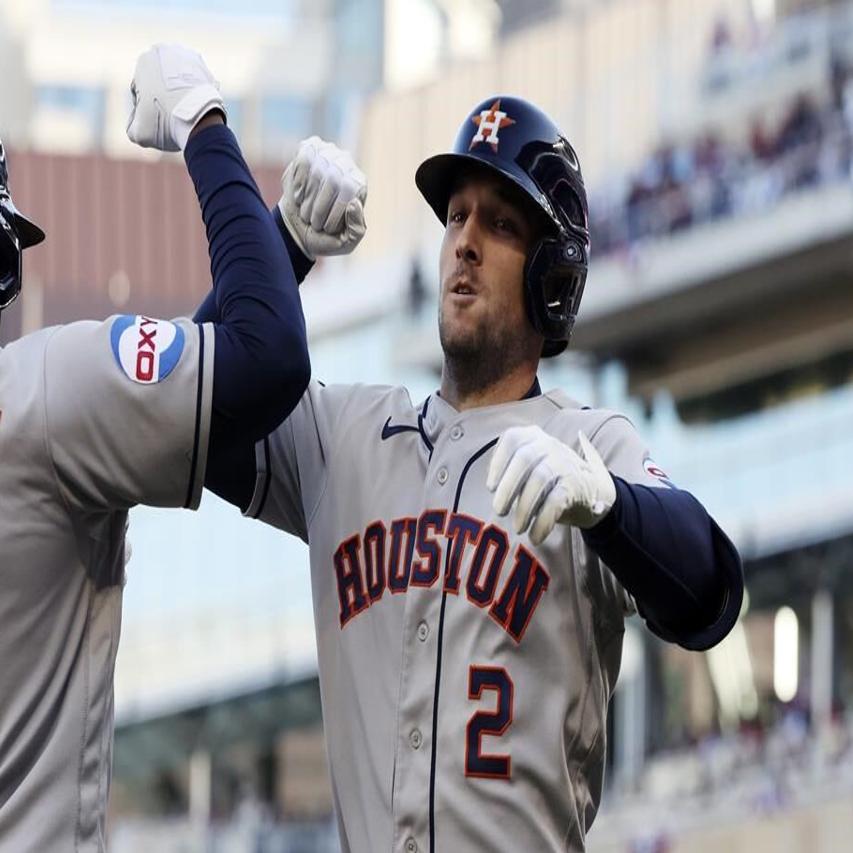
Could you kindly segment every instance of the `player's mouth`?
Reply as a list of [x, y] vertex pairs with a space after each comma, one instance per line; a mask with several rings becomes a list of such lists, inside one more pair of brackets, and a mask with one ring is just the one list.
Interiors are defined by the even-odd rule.
[[450, 292], [451, 296], [456, 298], [456, 300], [465, 302], [473, 300], [477, 295], [477, 288], [473, 286], [469, 280], [463, 278], [456, 280], [454, 284], [450, 287]]

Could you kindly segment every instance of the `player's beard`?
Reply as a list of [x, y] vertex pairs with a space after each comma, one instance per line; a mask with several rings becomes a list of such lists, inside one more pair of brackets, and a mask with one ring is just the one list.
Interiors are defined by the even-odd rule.
[[493, 386], [530, 358], [529, 341], [515, 330], [503, 328], [499, 322], [491, 322], [489, 317], [482, 317], [474, 327], [463, 330], [449, 328], [443, 316], [443, 305], [439, 305], [439, 336], [444, 356], [444, 370], [449, 378], [453, 380], [458, 392], [464, 395], [483, 391]]

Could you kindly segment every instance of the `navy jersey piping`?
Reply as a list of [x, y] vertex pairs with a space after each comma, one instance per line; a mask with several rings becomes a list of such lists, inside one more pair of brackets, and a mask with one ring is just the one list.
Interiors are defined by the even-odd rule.
[[524, 400], [533, 398], [542, 395], [541, 388], [537, 375], [534, 379], [534, 382], [522, 398], [520, 398]]
[[[435, 853], [435, 793], [438, 717], [444, 622], [447, 592], [443, 591], [440, 611], [437, 642], [437, 653], [435, 677], [432, 728], [430, 777], [429, 790], [429, 813], [430, 853]], [[499, 438], [495, 438], [478, 450], [466, 463], [461, 473], [454, 500], [453, 513], [457, 511], [464, 482], [468, 472], [472, 465], [489, 450], [496, 445]], [[444, 577], [446, 577], [449, 567], [449, 560], [452, 549], [448, 547], [445, 558]], [[419, 419], [419, 423], [426, 410], [426, 403], [423, 412]], [[430, 445], [430, 454], [432, 449]]]
[[197, 387], [196, 410], [192, 456], [191, 461], [191, 469], [186, 500], [183, 508], [191, 507], [194, 495], [198, 461], [200, 439], [205, 363], [204, 349], [205, 341], [205, 333], [202, 324], [196, 324], [199, 332], [199, 367]]
[[427, 434], [423, 424], [426, 415], [430, 399], [428, 396], [425, 401], [422, 409], [418, 416], [417, 427], [423, 441], [428, 450], [430, 459], [431, 459], [434, 448]]

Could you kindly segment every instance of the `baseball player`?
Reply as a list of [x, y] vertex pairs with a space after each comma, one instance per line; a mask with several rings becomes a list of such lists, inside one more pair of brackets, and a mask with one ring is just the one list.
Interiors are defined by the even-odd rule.
[[[113, 670], [119, 636], [127, 512], [135, 503], [196, 509], [207, 477], [207, 462], [232, 441], [256, 441], [273, 429], [301, 398], [310, 374], [303, 317], [285, 241], [260, 196], [232, 133], [223, 124], [224, 108], [218, 88], [200, 55], [179, 46], [159, 45], [139, 57], [132, 85], [134, 104], [127, 135], [138, 144], [166, 151], [183, 151], [207, 228], [218, 318], [216, 324], [198, 324], [186, 319], [167, 321], [143, 315], [113, 317], [104, 322], [80, 322], [31, 333], [0, 350], [0, 714], [0, 852], [105, 851], [105, 816], [110, 778], [113, 717]], [[42, 241], [44, 233], [13, 206], [7, 168], [0, 147], [0, 310], [7, 308], [21, 291], [21, 251]], [[316, 233], [306, 223], [293, 226], [316, 251], [337, 250], [363, 233], [360, 197]], [[334, 209], [340, 182], [330, 184], [322, 203]], [[301, 189], [308, 199], [318, 187], [306, 186]]]
[[444, 356], [440, 390], [414, 403], [404, 387], [311, 384], [285, 423], [257, 446], [235, 446], [218, 478], [218, 491], [249, 514], [309, 542], [323, 710], [334, 798], [344, 851], [582, 851], [600, 800], [605, 754], [606, 710], [618, 674], [625, 616], [637, 609], [653, 632], [688, 649], [707, 649], [725, 636], [737, 618], [744, 588], [738, 552], [696, 499], [671, 482], [624, 415], [583, 406], [558, 389], [543, 394], [536, 377], [538, 362], [566, 348], [586, 280], [589, 251], [587, 201], [577, 156], [561, 131], [538, 108], [516, 97], [491, 97], [465, 117], [451, 152], [427, 159], [416, 172], [417, 185], [445, 228], [440, 259], [439, 333]]

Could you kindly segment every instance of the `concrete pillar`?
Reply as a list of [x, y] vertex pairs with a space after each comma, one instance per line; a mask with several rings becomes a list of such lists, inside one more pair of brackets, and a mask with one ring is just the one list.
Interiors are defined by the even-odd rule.
[[198, 749], [191, 754], [189, 764], [189, 810], [192, 823], [201, 826], [206, 826], [209, 822], [211, 814], [212, 788], [212, 758], [209, 752], [203, 749]]
[[812, 600], [812, 613], [811, 672], [811, 692], [810, 701], [814, 731], [824, 730], [831, 721], [833, 693], [833, 648], [834, 626], [834, 604], [831, 592], [826, 588], [817, 590]]
[[614, 777], [620, 787], [631, 788], [639, 777], [644, 763], [647, 708], [646, 645], [638, 629], [630, 622], [626, 624], [621, 671], [616, 693], [614, 729]]

